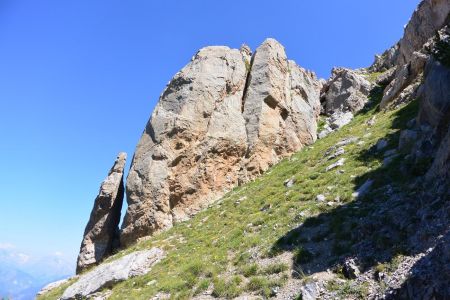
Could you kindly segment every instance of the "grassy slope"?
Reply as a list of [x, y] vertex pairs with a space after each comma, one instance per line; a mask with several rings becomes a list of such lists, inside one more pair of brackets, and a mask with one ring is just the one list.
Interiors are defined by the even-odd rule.
[[[148, 299], [159, 292], [172, 294], [172, 298], [189, 298], [214, 285], [213, 295], [229, 298], [245, 293], [269, 296], [273, 286], [282, 286], [301, 266], [313, 259], [332, 263], [351, 246], [348, 241], [339, 242], [339, 233], [345, 239], [346, 230], [338, 218], [333, 218], [335, 227], [323, 236], [316, 236], [317, 241], [331, 234], [335, 241], [331, 253], [312, 253], [302, 248], [303, 239], [288, 233], [302, 224], [309, 227], [320, 226], [321, 220], [316, 216], [330, 214], [338, 210], [335, 205], [326, 204], [339, 196], [341, 206], [347, 207], [353, 203], [352, 193], [369, 178], [375, 179], [373, 190], [389, 182], [397, 182], [400, 186], [406, 178], [399, 177], [395, 161], [389, 169], [381, 169], [382, 155], [371, 155], [373, 147], [380, 138], [387, 138], [389, 142], [387, 149], [394, 148], [397, 143], [400, 128], [404, 128], [406, 123], [416, 115], [417, 103], [412, 102], [393, 111], [379, 112], [375, 104], [358, 114], [349, 125], [297, 153], [288, 160], [284, 160], [272, 168], [263, 177], [230, 192], [218, 202], [188, 221], [177, 225], [171, 229], [122, 251], [107, 260], [112, 260], [136, 250], [158, 247], [164, 248], [168, 256], [146, 275], [120, 283], [113, 288], [111, 299]], [[351, 136], [358, 137], [364, 143], [355, 143], [345, 146], [345, 154], [331, 161], [324, 158], [325, 151], [343, 139]], [[341, 157], [346, 158], [345, 166], [325, 173], [326, 167]], [[294, 259], [288, 263], [277, 262], [277, 256], [287, 251], [293, 253]], [[64, 287], [37, 299], [56, 299], [63, 291]], [[254, 263], [271, 256], [273, 264], [262, 267]], [[297, 181], [292, 188], [286, 188], [282, 182], [292, 177]], [[320, 193], [327, 197], [326, 202], [317, 202], [316, 197]], [[376, 124], [370, 127], [365, 123], [376, 115]], [[376, 103], [380, 96], [377, 90], [372, 96], [372, 103]], [[377, 197], [377, 193], [370, 193], [364, 203], [370, 203], [372, 197]], [[353, 217], [358, 218], [366, 212], [361, 207]], [[284, 247], [287, 243], [296, 247]], [[336, 170], [345, 171], [340, 174]]]

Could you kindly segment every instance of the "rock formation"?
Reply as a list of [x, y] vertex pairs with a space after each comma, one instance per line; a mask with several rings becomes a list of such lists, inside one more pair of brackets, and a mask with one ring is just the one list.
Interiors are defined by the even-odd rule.
[[322, 101], [324, 102], [324, 110], [327, 115], [331, 115], [339, 111], [350, 111], [353, 113], [357, 112], [362, 109], [368, 100], [368, 96], [371, 89], [372, 85], [362, 73], [353, 70], [342, 68], [334, 68], [332, 71], [332, 75], [324, 88]]
[[321, 85], [313, 73], [306, 71], [287, 59], [283, 46], [273, 39], [267, 39], [250, 58], [250, 48], [244, 46], [239, 50], [216, 46], [201, 49], [183, 69], [175, 75], [162, 94], [138, 144], [127, 180], [127, 195], [128, 207], [122, 228], [121, 241], [126, 246], [139, 238], [170, 227], [175, 222], [184, 220], [209, 204], [237, 185], [253, 179], [283, 158], [299, 150], [302, 146], [314, 142], [316, 134], [316, 123], [320, 110], [319, 96]]
[[77, 281], [67, 288], [61, 298], [62, 300], [91, 298], [92, 294], [105, 289], [119, 282], [132, 277], [144, 275], [150, 271], [152, 267], [164, 257], [164, 251], [158, 248], [151, 248], [153, 249], [134, 252], [111, 262], [103, 264], [89, 272], [80, 276]]
[[327, 117], [325, 120], [325, 125], [322, 131], [318, 135], [319, 138], [323, 138], [331, 132], [348, 124], [353, 118], [355, 113], [361, 110], [365, 106], [368, 101], [368, 97], [373, 85], [367, 78], [364, 70], [352, 70], [344, 68], [333, 68], [331, 77], [323, 86], [321, 93], [322, 111]]
[[404, 65], [414, 59], [413, 53], [420, 50], [429, 39], [435, 35], [436, 31], [443, 27], [447, 19], [450, 12], [450, 0], [425, 0], [420, 3], [419, 6], [413, 14], [405, 29], [403, 38], [400, 40], [398, 50], [399, 52], [396, 63], [398, 65]]
[[119, 226], [122, 204], [123, 204], [124, 190], [123, 177], [126, 160], [126, 153], [121, 152], [118, 156], [106, 178], [102, 183], [98, 194], [95, 200], [88, 224], [86, 226], [77, 262], [77, 274], [85, 269], [102, 261], [103, 258], [111, 254], [113, 250], [119, 246]]
[[392, 68], [396, 69], [394, 78], [385, 90], [381, 104], [381, 108], [387, 108], [393, 101], [397, 104], [403, 102], [409, 101], [417, 98], [418, 89], [421, 84], [421, 76], [423, 72], [427, 57], [429, 44], [428, 43], [438, 30], [445, 26], [450, 12], [450, 0], [425, 0], [422, 1], [405, 28], [404, 35], [397, 45], [388, 50], [381, 56], [377, 56], [375, 62], [370, 69], [373, 71], [381, 71]]

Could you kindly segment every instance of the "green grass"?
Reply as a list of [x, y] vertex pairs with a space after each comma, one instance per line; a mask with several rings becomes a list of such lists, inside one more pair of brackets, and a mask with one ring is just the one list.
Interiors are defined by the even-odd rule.
[[[388, 150], [396, 145], [400, 130], [417, 112], [417, 103], [412, 103], [392, 111], [378, 112], [376, 104], [357, 115], [350, 124], [298, 152], [290, 159], [285, 159], [260, 178], [230, 192], [208, 209], [199, 213], [189, 221], [177, 224], [171, 229], [125, 249], [106, 261], [110, 261], [137, 250], [161, 247], [166, 251], [166, 258], [152, 268], [148, 274], [112, 286], [110, 299], [148, 299], [160, 292], [169, 293], [173, 299], [187, 299], [206, 290], [212, 283], [214, 296], [232, 298], [245, 292], [268, 296], [273, 286], [283, 286], [285, 279], [272, 279], [271, 274], [283, 273], [292, 266], [279, 264], [263, 268], [256, 265], [250, 253], [256, 253], [261, 257], [273, 257], [285, 249], [277, 248], [278, 243], [301, 246], [303, 239], [294, 229], [303, 224], [312, 228], [323, 223], [323, 218], [315, 216], [339, 210], [334, 207], [316, 201], [316, 195], [321, 194], [332, 200], [339, 196], [341, 204], [350, 205], [354, 200], [351, 194], [369, 178], [374, 178], [381, 169], [383, 154], [373, 153], [372, 148], [381, 137], [389, 140]], [[339, 158], [329, 161], [323, 158], [325, 151], [343, 139], [353, 136], [359, 137], [362, 143], [355, 143], [345, 146], [345, 166], [325, 173], [325, 168]], [[321, 240], [328, 234], [335, 234], [337, 241], [334, 249], [338, 254], [347, 251], [348, 246], [343, 232], [340, 237], [338, 228], [350, 232], [351, 227], [338, 226], [345, 223], [347, 216], [332, 215], [336, 227], [314, 238]], [[393, 180], [409, 180], [398, 174], [397, 166], [394, 161], [391, 169], [385, 170], [373, 185], [374, 189]], [[316, 257], [306, 249], [294, 252], [295, 263], [304, 264]], [[57, 299], [65, 289], [61, 288], [37, 299]], [[288, 190], [282, 183], [292, 176], [297, 183]], [[365, 123], [376, 114], [376, 124], [370, 128]], [[363, 217], [365, 211], [361, 209], [349, 217]], [[379, 92], [371, 96], [379, 101]], [[245, 196], [247, 200], [235, 202]], [[364, 291], [352, 291], [362, 295]], [[338, 174], [337, 170], [344, 171]]]
[[67, 288], [73, 283], [77, 280], [71, 279], [66, 283], [58, 287], [45, 294], [38, 297], [36, 298], [39, 300], [44, 300], [59, 299]]

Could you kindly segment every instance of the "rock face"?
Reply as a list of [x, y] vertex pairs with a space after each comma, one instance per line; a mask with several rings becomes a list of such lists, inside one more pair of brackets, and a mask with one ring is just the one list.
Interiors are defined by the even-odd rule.
[[83, 299], [103, 289], [110, 287], [119, 282], [132, 277], [144, 275], [150, 271], [152, 267], [164, 257], [164, 251], [158, 248], [154, 248], [147, 250], [134, 252], [114, 261], [101, 265], [89, 272], [80, 276], [77, 281], [66, 289], [61, 298], [62, 300], [77, 299]]
[[450, 0], [425, 0], [422, 1], [405, 28], [404, 36], [399, 43], [399, 54], [397, 60], [397, 65], [403, 65], [409, 62], [413, 59], [413, 53], [420, 50], [429, 39], [434, 36], [437, 30], [441, 29], [444, 25], [450, 12]]
[[436, 32], [446, 25], [450, 11], [450, 0], [425, 0], [422, 1], [405, 28], [404, 35], [397, 45], [385, 52], [382, 56], [376, 57], [375, 63], [369, 68], [373, 71], [380, 71], [392, 68], [396, 68], [394, 78], [386, 88], [380, 106], [382, 109], [387, 108], [395, 99], [395, 104], [412, 100], [417, 98], [421, 82], [421, 78], [427, 59], [428, 50], [427, 49], [431, 39], [435, 36]]
[[430, 60], [427, 66], [425, 74], [425, 79], [423, 85], [423, 92], [421, 96], [421, 105], [418, 120], [421, 124], [430, 125], [434, 130], [436, 139], [440, 145], [436, 153], [434, 161], [427, 175], [429, 179], [436, 178], [450, 178], [450, 89], [450, 67], [447, 67], [434, 60]]
[[427, 124], [437, 129], [440, 135], [446, 131], [450, 120], [450, 69], [432, 58], [427, 65], [424, 83], [423, 84], [423, 90], [421, 94], [421, 102], [419, 116], [418, 118], [420, 123]]
[[298, 150], [304, 145], [314, 142], [316, 134], [316, 124], [320, 109], [319, 97], [321, 85], [313, 73], [306, 71], [287, 59], [283, 46], [273, 39], [267, 39], [256, 51], [251, 59], [249, 47], [243, 47], [239, 50], [222, 47], [207, 47], [200, 50], [193, 58], [170, 82], [161, 96], [138, 144], [127, 180], [127, 194], [128, 208], [122, 228], [121, 241], [124, 245], [130, 244], [139, 238], [172, 226], [174, 222], [184, 220], [220, 197], [227, 191], [241, 183], [251, 180], [284, 157]]
[[106, 179], [102, 183], [98, 195], [95, 200], [88, 224], [86, 226], [77, 262], [77, 274], [88, 267], [101, 262], [103, 258], [111, 254], [114, 248], [117, 248], [119, 244], [119, 226], [122, 204], [123, 204], [124, 190], [123, 177], [126, 160], [126, 153], [121, 152], [118, 156]]
[[353, 113], [357, 112], [363, 108], [368, 99], [367, 97], [373, 85], [361, 74], [353, 70], [342, 68], [334, 68], [332, 71], [332, 76], [324, 89], [324, 93], [323, 97], [325, 112], [327, 115], [331, 115], [339, 111], [343, 112], [350, 111]]
[[318, 137], [323, 138], [332, 132], [350, 123], [354, 116], [354, 114], [362, 109], [368, 101], [368, 96], [373, 87], [373, 84], [367, 80], [365, 75], [362, 71], [346, 69], [347, 68], [334, 68], [330, 79], [324, 84], [321, 92], [322, 112], [328, 116], [325, 120], [324, 128], [319, 132]]

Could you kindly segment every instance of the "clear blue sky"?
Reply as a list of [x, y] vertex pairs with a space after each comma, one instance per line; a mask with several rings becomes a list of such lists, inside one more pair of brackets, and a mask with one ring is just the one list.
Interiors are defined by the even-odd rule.
[[176, 72], [185, 65], [199, 48], [209, 45], [226, 45], [237, 48], [245, 41], [253, 50], [267, 37], [274, 37], [285, 46], [289, 57], [301, 65], [317, 72], [320, 77], [328, 77], [332, 66], [363, 67], [371, 64], [375, 53], [380, 53], [398, 40], [402, 36], [403, 28], [419, 1], [415, 0], [381, 0], [249, 1], [238, 0], [222, 1], [78, 0], [74, 1], [48, 0], [0, 0], [0, 167], [1, 210], [0, 227], [0, 243], [11, 243], [32, 253], [62, 251], [74, 260], [99, 186], [119, 151], [126, 151], [131, 159], [135, 147], [149, 116], [165, 85]]

